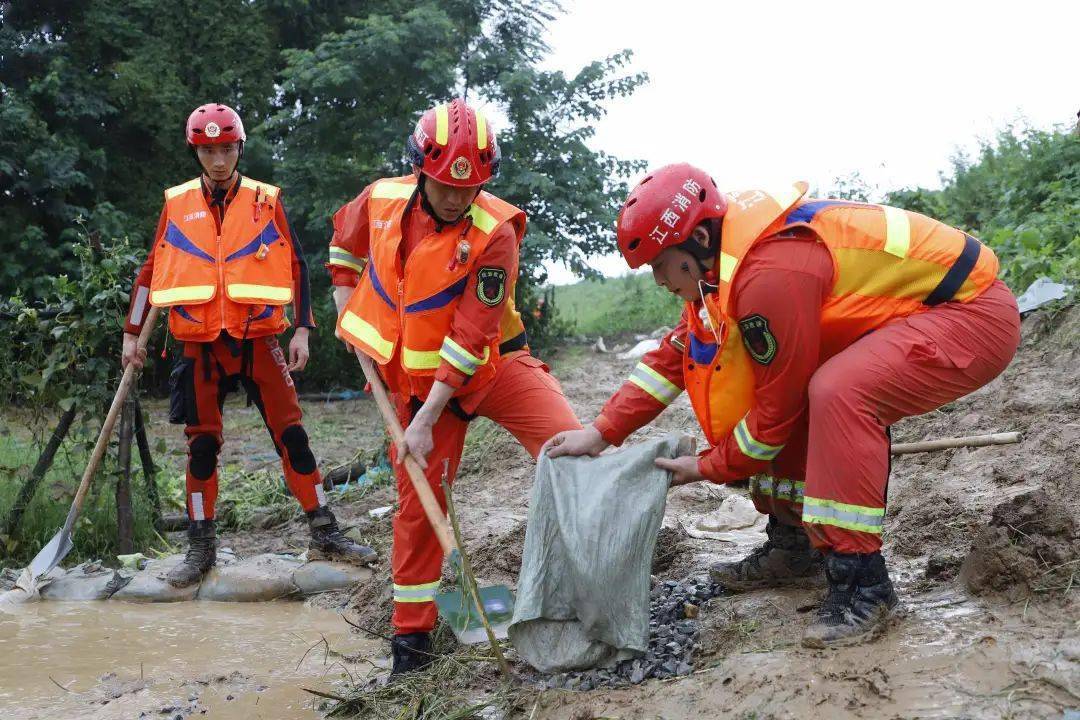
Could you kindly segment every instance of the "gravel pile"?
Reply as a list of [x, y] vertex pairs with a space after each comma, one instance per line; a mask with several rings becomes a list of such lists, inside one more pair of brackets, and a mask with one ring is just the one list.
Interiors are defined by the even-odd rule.
[[584, 691], [605, 687], [619, 687], [639, 683], [651, 678], [665, 678], [690, 674], [693, 670], [693, 654], [700, 649], [697, 640], [699, 630], [698, 613], [703, 604], [721, 594], [721, 587], [704, 574], [691, 576], [681, 581], [668, 580], [657, 582], [650, 594], [650, 639], [645, 657], [620, 662], [615, 668], [562, 673], [536, 679], [538, 684], [547, 689], [563, 689]]

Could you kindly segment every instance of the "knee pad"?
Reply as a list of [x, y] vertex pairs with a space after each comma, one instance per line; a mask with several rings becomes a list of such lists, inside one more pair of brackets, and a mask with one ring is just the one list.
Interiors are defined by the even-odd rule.
[[308, 437], [303, 427], [299, 425], [294, 425], [285, 429], [281, 437], [281, 442], [285, 449], [292, 468], [297, 472], [303, 474], [310, 474], [316, 470], [316, 462], [313, 454], [310, 449]]
[[213, 474], [216, 468], [217, 454], [219, 449], [219, 445], [216, 438], [211, 435], [199, 435], [190, 442], [189, 449], [189, 471], [194, 478], [201, 481], [209, 479]]

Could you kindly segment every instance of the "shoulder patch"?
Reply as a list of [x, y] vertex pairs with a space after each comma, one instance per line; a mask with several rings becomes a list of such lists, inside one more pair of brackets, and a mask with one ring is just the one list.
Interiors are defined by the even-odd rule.
[[742, 335], [743, 342], [753, 360], [758, 363], [764, 365], [770, 364], [775, 357], [778, 349], [777, 340], [770, 330], [766, 318], [758, 314], [753, 314], [739, 321], [739, 325]]
[[501, 268], [487, 266], [478, 268], [476, 290], [478, 299], [484, 304], [491, 307], [499, 305], [504, 300], [506, 281], [506, 271]]

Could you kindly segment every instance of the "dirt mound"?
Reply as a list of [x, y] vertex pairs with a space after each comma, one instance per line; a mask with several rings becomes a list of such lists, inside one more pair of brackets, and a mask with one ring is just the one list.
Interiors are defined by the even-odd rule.
[[659, 531], [652, 564], [652, 574], [663, 576], [670, 574], [684, 554], [694, 552], [688, 541], [689, 537], [681, 527], [662, 527]]
[[1046, 491], [1040, 489], [1018, 495], [994, 507], [990, 523], [979, 531], [961, 569], [961, 577], [970, 591], [976, 594], [1003, 593], [1010, 601], [1039, 595], [1049, 597], [1063, 593], [1073, 586], [1074, 577], [1080, 570], [1080, 535], [1077, 522], [1064, 502], [1052, 498]]
[[[502, 533], [493, 533], [482, 539], [472, 543], [472, 547], [468, 548], [473, 569], [477, 577], [489, 582], [503, 582], [516, 583], [521, 566], [527, 522], [519, 521], [509, 531]], [[448, 566], [444, 573], [444, 579], [452, 581], [454, 576]]]
[[384, 562], [374, 567], [372, 576], [367, 580], [357, 585], [348, 601], [349, 619], [358, 625], [373, 632], [386, 635], [392, 632], [390, 621], [393, 608], [392, 585], [389, 562]]

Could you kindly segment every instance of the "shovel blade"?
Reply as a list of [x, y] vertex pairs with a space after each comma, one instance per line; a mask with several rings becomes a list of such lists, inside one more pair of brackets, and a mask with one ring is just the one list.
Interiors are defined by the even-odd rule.
[[38, 579], [46, 574], [58, 565], [70, 551], [73, 546], [70, 534], [60, 530], [34, 558], [29, 565], [29, 569], [33, 578]]
[[[481, 618], [471, 598], [460, 590], [436, 593], [435, 600], [440, 616], [448, 623], [458, 640], [464, 644], [475, 644], [487, 642], [488, 638]], [[480, 600], [496, 638], [503, 639], [507, 637], [507, 630], [513, 616], [514, 598], [512, 591], [503, 585], [478, 588]]]

